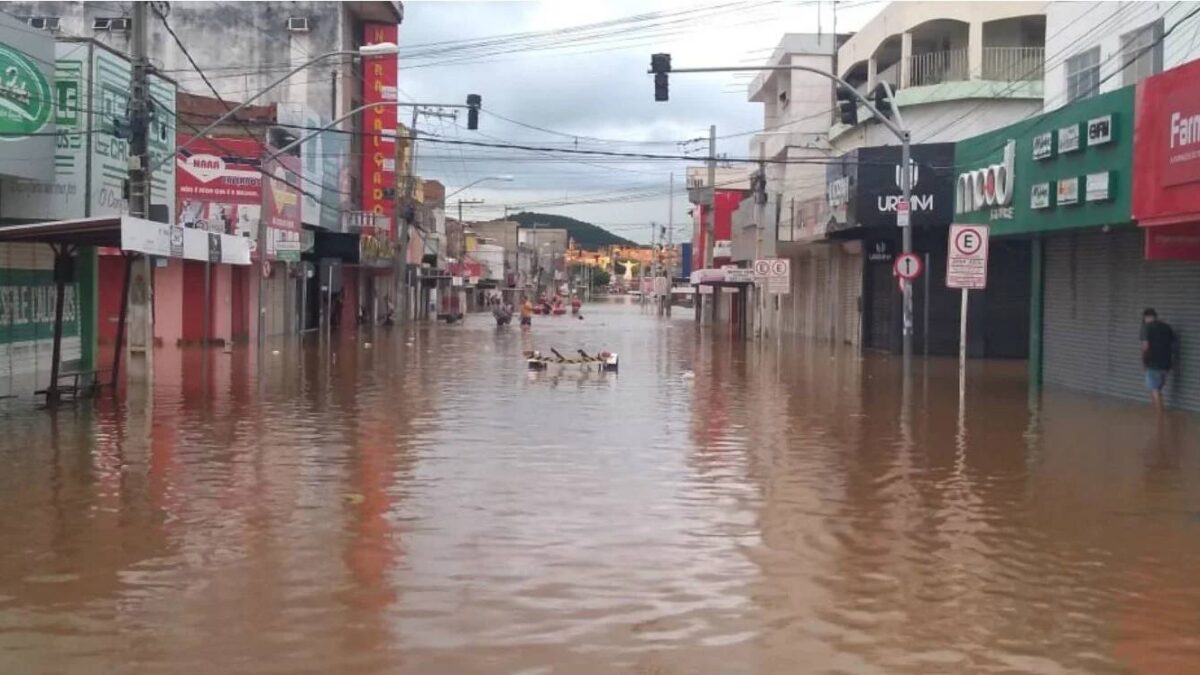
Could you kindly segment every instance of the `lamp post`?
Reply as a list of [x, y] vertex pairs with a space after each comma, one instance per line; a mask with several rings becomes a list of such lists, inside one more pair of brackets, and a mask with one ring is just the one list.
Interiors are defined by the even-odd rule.
[[[364, 45], [355, 50], [337, 50], [318, 55], [291, 70], [236, 106], [230, 109], [175, 149], [174, 155], [180, 153], [197, 140], [203, 137], [255, 101], [299, 72], [323, 60], [337, 56], [375, 57], [397, 54], [399, 48], [395, 43], [385, 42], [368, 45]], [[159, 168], [168, 161], [173, 160], [173, 155], [166, 155], [150, 167], [149, 171]]]
[[[895, 122], [883, 114], [863, 95], [847, 82], [836, 75], [813, 67], [797, 65], [752, 67], [744, 66], [727, 67], [671, 68], [669, 54], [654, 54], [651, 60], [651, 68], [647, 73], [655, 75], [656, 100], [667, 101], [667, 73], [757, 72], [768, 71], [804, 71], [827, 78], [838, 85], [861, 104], [886, 128], [901, 142], [901, 184], [903, 201], [907, 204], [911, 203], [910, 143], [911, 133], [905, 126], [891, 87], [883, 83], [885, 91], [895, 118]], [[903, 361], [904, 379], [907, 384], [911, 371], [911, 362], [913, 343], [913, 324], [912, 283], [903, 279]], [[911, 226], [902, 228], [902, 247], [904, 253], [910, 253], [912, 248], [912, 233]]]
[[[379, 101], [358, 106], [319, 128], [311, 131], [273, 152], [265, 161], [269, 161], [289, 151], [324, 132], [328, 131], [347, 119], [369, 109], [387, 106], [398, 107], [412, 107], [416, 110], [422, 107], [461, 108], [472, 110], [478, 107], [471, 104], [439, 104], [393, 101]], [[409, 217], [401, 218], [401, 211], [398, 196], [395, 217], [402, 222], [398, 244], [397, 278], [396, 283], [400, 301], [397, 316], [402, 320], [407, 317], [408, 306], [407, 299], [407, 247], [410, 222]], [[265, 228], [260, 226], [260, 246], [265, 246]], [[512, 176], [483, 178], [475, 183], [489, 179], [512, 180]], [[411, 175], [408, 179], [408, 193], [410, 197], [413, 180]], [[416, 130], [411, 128], [412, 140], [415, 146]], [[262, 295], [260, 290], [260, 313], [262, 302]]]
[[481, 178], [466, 185], [446, 195], [447, 200], [451, 197], [479, 184], [488, 181], [497, 181], [510, 182], [514, 181], [514, 177], [511, 175], [494, 175]]

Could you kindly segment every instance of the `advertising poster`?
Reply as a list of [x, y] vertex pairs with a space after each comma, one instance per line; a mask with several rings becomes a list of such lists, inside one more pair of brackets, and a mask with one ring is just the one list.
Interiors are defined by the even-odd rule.
[[[177, 194], [176, 224], [183, 227], [247, 237], [253, 241], [257, 238], [262, 202], [262, 175], [259, 169], [262, 144], [256, 140], [244, 138], [215, 138], [196, 141], [176, 158]], [[176, 141], [181, 145], [189, 140], [189, 136], [180, 134]]]

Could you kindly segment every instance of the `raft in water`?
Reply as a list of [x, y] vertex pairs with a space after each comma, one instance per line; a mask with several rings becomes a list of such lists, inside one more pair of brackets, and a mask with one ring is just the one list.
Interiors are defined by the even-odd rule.
[[583, 367], [594, 367], [604, 371], [617, 371], [619, 364], [619, 355], [613, 352], [603, 351], [595, 355], [589, 355], [583, 350], [577, 350], [578, 356], [569, 357], [564, 355], [552, 348], [551, 355], [544, 355], [538, 351], [527, 351], [523, 352], [528, 367], [532, 370], [543, 370], [553, 365], [575, 365]]

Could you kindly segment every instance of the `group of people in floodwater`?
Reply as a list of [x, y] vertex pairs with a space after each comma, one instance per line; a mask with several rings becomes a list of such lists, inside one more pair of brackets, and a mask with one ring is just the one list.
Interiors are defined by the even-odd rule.
[[[540, 295], [536, 306], [527, 294], [522, 296], [519, 311], [520, 323], [521, 327], [531, 327], [533, 314], [554, 315], [565, 314], [564, 301], [563, 297], [557, 293], [552, 296]], [[512, 305], [503, 301], [499, 296], [493, 296], [490, 301], [492, 306], [492, 312], [498, 326], [503, 326], [510, 323], [514, 312]], [[577, 294], [572, 294], [570, 301], [572, 315], [579, 315], [581, 310], [582, 302]]]

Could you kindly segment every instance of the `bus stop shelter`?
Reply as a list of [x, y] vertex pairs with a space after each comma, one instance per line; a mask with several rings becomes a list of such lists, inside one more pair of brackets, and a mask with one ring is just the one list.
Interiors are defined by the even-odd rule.
[[109, 375], [108, 385], [115, 393], [120, 371], [120, 356], [124, 345], [134, 261], [141, 256], [171, 257], [241, 265], [250, 265], [249, 241], [243, 237], [191, 229], [124, 215], [97, 217], [0, 227], [0, 243], [46, 244], [54, 253], [53, 276], [56, 292], [50, 380], [44, 390], [47, 406], [54, 406], [59, 403], [66, 388], [61, 385], [63, 322], [66, 285], [75, 281], [75, 255], [82, 247], [96, 247], [120, 250], [125, 262], [119, 319], [114, 347], [113, 366]]
[[[63, 389], [60, 385], [61, 377], [64, 304], [66, 285], [75, 282], [75, 254], [83, 247], [109, 247], [119, 249], [122, 243], [122, 219], [119, 215], [72, 220], [56, 221], [0, 227], [0, 243], [46, 244], [54, 253], [53, 276], [56, 296], [50, 378], [45, 389], [40, 392], [45, 394], [48, 407], [60, 403]], [[109, 385], [115, 392], [120, 364], [120, 355], [123, 343], [134, 254], [126, 253], [120, 318]]]

